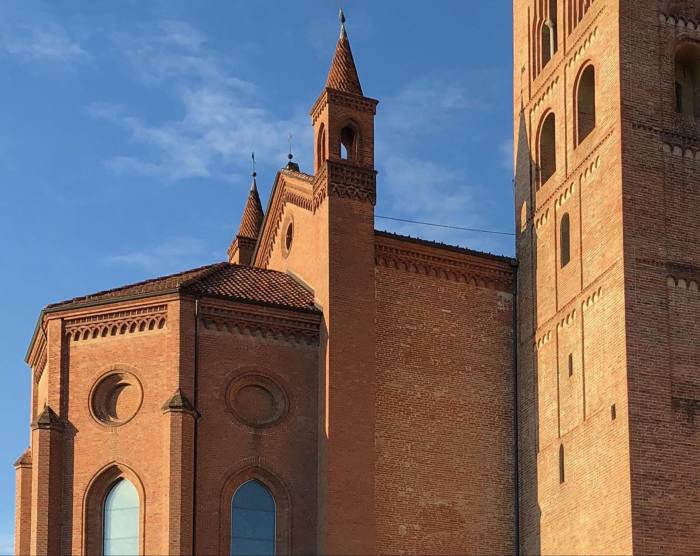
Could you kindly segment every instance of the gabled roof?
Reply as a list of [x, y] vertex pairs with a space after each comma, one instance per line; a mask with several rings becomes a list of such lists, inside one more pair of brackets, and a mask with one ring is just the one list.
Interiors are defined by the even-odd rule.
[[325, 87], [345, 92], [362, 96], [363, 94], [353, 57], [349, 41], [343, 27], [339, 40], [337, 43], [335, 53], [328, 75]]
[[212, 297], [265, 305], [308, 312], [319, 312], [314, 303], [314, 295], [291, 276], [282, 272], [222, 262], [105, 291], [49, 305], [46, 309], [52, 311], [95, 304], [115, 302], [127, 299], [170, 293], [188, 294], [198, 297]]

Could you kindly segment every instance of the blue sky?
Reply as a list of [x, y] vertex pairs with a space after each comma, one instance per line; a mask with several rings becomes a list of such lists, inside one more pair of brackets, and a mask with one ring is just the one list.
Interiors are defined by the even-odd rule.
[[[0, 130], [0, 247], [4, 260], [1, 282], [0, 361], [5, 387], [2, 391], [4, 430], [0, 453], [0, 553], [10, 552], [14, 518], [14, 461], [28, 445], [30, 376], [23, 359], [39, 311], [47, 303], [222, 259], [238, 224], [249, 181], [251, 150], [256, 152], [258, 179], [264, 207], [275, 172], [286, 162], [288, 133], [292, 133], [295, 159], [310, 173], [312, 145], [308, 112], [323, 86], [338, 35], [336, 0], [165, 2], [60, 1], [48, 3], [6, 0], [0, 4], [0, 105], [4, 122]], [[346, 0], [347, 29], [365, 94], [380, 101], [376, 120], [377, 214], [468, 227], [512, 231], [511, 1], [503, 0], [404, 1]], [[508, 255], [513, 253], [512, 238], [379, 221], [376, 227]]]

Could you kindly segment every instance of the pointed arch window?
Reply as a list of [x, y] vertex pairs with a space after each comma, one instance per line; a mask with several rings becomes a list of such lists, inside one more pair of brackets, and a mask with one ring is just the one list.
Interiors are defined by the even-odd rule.
[[592, 132], [596, 125], [596, 114], [595, 69], [592, 65], [588, 65], [581, 73], [579, 78], [576, 95], [576, 144], [579, 144]]
[[139, 552], [139, 524], [140, 508], [138, 492], [133, 484], [128, 480], [122, 478], [114, 484], [105, 497], [103, 512], [103, 556], [137, 556]]
[[551, 20], [548, 19], [543, 22], [540, 29], [541, 41], [540, 48], [541, 46], [541, 67], [544, 68], [553, 56], [555, 48], [553, 33], [553, 26]]
[[696, 44], [688, 43], [682, 46], [677, 50], [675, 58], [675, 108], [678, 113], [696, 117], [700, 114], [700, 46]]
[[541, 126], [538, 145], [538, 158], [539, 180], [539, 185], [546, 183], [556, 171], [556, 134], [555, 115], [551, 111], [545, 118]]
[[231, 506], [231, 556], [247, 555], [262, 556], [271, 556], [275, 554], [276, 515], [275, 501], [269, 490], [260, 482], [256, 480], [249, 480], [238, 488], [233, 495]]
[[327, 157], [326, 152], [326, 136], [325, 125], [321, 123], [318, 134], [317, 139], [317, 146], [316, 150], [317, 158], [317, 163], [316, 168], [319, 169], [323, 164]]
[[560, 228], [560, 266], [563, 268], [569, 263], [570, 259], [570, 219], [568, 213], [566, 213], [561, 217]]

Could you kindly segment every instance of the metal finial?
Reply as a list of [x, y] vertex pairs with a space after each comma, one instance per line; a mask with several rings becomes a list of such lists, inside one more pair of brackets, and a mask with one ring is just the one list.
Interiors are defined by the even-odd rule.
[[251, 153], [252, 165], [253, 170], [252, 173], [252, 181], [250, 191], [252, 192], [257, 190], [256, 178], [257, 174], [256, 169], [256, 164], [255, 159], [254, 152]]
[[299, 170], [299, 165], [295, 162], [293, 162], [292, 145], [292, 140], [293, 136], [291, 131], [288, 136], [289, 147], [288, 162], [286, 166], [286, 169], [298, 172]]
[[339, 13], [340, 29], [340, 33], [339, 38], [344, 39], [342, 38], [347, 38], [347, 35], [345, 27], [345, 23], [346, 19], [343, 11], [341, 7]]

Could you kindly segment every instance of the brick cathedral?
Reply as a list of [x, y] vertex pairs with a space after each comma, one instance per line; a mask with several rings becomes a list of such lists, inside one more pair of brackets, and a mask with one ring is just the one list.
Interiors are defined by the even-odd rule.
[[223, 262], [47, 306], [41, 313], [26, 359], [32, 370], [31, 447], [16, 461], [16, 553], [21, 554], [607, 554], [700, 552], [700, 328], [700, 0], [517, 0], [514, 4], [515, 207], [517, 260], [374, 230], [374, 207], [377, 193], [373, 133], [377, 101], [364, 95], [343, 24], [326, 83], [310, 111], [314, 135], [314, 173], [304, 173], [292, 162], [278, 172], [265, 211], [253, 179], [239, 229]]

